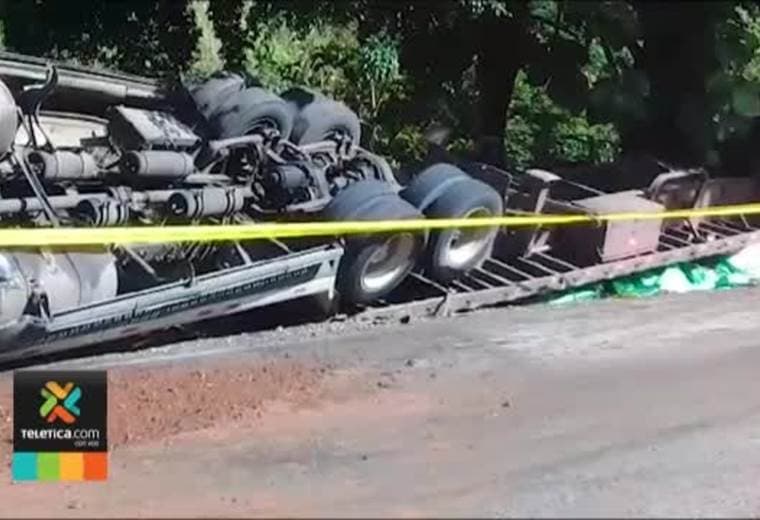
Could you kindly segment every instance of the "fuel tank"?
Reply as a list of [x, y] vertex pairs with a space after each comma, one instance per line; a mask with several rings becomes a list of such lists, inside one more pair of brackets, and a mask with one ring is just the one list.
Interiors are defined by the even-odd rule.
[[69, 252], [34, 252], [26, 250], [0, 250], [0, 327], [18, 319], [23, 315], [32, 296], [36, 294], [45, 296], [44, 310], [52, 315], [74, 308], [115, 297], [118, 290], [118, 274], [114, 257], [110, 253], [100, 250]]

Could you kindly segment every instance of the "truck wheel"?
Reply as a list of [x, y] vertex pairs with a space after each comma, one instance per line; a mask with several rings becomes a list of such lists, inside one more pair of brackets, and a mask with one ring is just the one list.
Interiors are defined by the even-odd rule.
[[280, 97], [293, 106], [293, 107], [297, 113], [299, 111], [309, 104], [315, 101], [328, 99], [320, 92], [307, 87], [299, 86], [293, 87], [280, 94]]
[[258, 87], [251, 87], [233, 93], [210, 114], [209, 121], [212, 130], [217, 138], [224, 138], [237, 137], [250, 134], [262, 128], [275, 128], [284, 139], [289, 138], [293, 125], [292, 115], [285, 100], [266, 90]]
[[336, 312], [336, 303], [337, 299], [334, 294], [332, 296], [326, 293], [321, 293], [311, 297], [309, 299], [313, 306], [314, 312], [318, 318], [322, 320], [327, 319], [334, 315]]
[[359, 144], [361, 137], [361, 130], [359, 118], [351, 109], [344, 104], [327, 98], [319, 92], [300, 87], [287, 90], [282, 96], [290, 105], [294, 118], [293, 130], [291, 134], [291, 140], [296, 144], [307, 144], [325, 140], [333, 133], [340, 132], [350, 137], [355, 144]]
[[[439, 164], [431, 167], [415, 178], [407, 189], [402, 192], [402, 196], [430, 218], [475, 218], [499, 216], [503, 213], [503, 203], [499, 194], [488, 185], [472, 178], [454, 166], [446, 164]], [[481, 228], [449, 229], [437, 231], [431, 234], [431, 239], [426, 252], [425, 265], [427, 273], [431, 278], [443, 283], [449, 282], [477, 266], [491, 253], [494, 239], [499, 227]]]
[[196, 86], [189, 89], [190, 94], [195, 104], [198, 111], [204, 118], [209, 119], [214, 112], [232, 95], [246, 88], [244, 78], [236, 74], [219, 74]]
[[426, 211], [433, 201], [452, 185], [470, 179], [470, 177], [463, 171], [455, 166], [445, 163], [439, 163], [428, 167], [413, 177], [410, 183], [400, 192], [400, 196], [422, 211]]
[[[426, 236], [424, 232], [411, 231], [393, 233], [352, 236], [346, 237], [346, 251], [339, 266], [336, 284], [342, 303], [352, 305], [368, 304], [387, 295], [401, 283], [415, 266], [426, 245]], [[397, 196], [390, 186], [380, 181], [358, 181], [339, 193], [325, 210], [324, 217], [334, 221], [369, 220], [419, 219], [424, 218], [418, 210]]]

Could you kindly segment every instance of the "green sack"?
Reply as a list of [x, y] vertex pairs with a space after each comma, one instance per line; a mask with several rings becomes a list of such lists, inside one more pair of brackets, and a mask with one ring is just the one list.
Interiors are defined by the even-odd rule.
[[686, 262], [664, 268], [659, 268], [619, 278], [603, 283], [576, 289], [571, 289], [550, 298], [550, 303], [560, 304], [598, 299], [610, 296], [636, 298], [652, 296], [662, 293], [682, 293], [709, 290], [721, 290], [757, 284], [760, 280], [760, 244], [750, 246], [730, 257], [722, 257], [694, 262]]
[[751, 273], [737, 267], [728, 259], [719, 259], [715, 266], [716, 275], [718, 280], [716, 286], [719, 288], [729, 288], [752, 285], [758, 280], [757, 276]]
[[565, 304], [586, 301], [596, 300], [603, 297], [601, 284], [595, 286], [576, 289], [571, 289], [562, 293], [558, 296], [549, 298], [548, 304]]
[[659, 293], [660, 289], [659, 284], [660, 274], [660, 270], [654, 270], [613, 280], [608, 285], [608, 294], [620, 297], [642, 297], [651, 296]]

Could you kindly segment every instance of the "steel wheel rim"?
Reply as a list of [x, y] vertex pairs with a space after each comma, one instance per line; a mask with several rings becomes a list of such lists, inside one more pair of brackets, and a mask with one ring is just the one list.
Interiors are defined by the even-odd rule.
[[256, 120], [249, 128], [244, 134], [248, 136], [258, 133], [265, 132], [268, 130], [276, 130], [281, 133], [280, 125], [276, 121], [269, 117], [263, 117]]
[[401, 233], [389, 237], [370, 257], [364, 265], [361, 276], [361, 284], [365, 291], [374, 293], [394, 284], [400, 277], [404, 276], [415, 261], [416, 239], [412, 233]]
[[[487, 245], [487, 239], [491, 232], [491, 228], [473, 228], [457, 229], [453, 230], [447, 242], [444, 256], [445, 264], [453, 268], [460, 268], [466, 265], [479, 255]], [[465, 214], [462, 218], [481, 218], [493, 216], [491, 212], [488, 208], [482, 207], [472, 209]]]

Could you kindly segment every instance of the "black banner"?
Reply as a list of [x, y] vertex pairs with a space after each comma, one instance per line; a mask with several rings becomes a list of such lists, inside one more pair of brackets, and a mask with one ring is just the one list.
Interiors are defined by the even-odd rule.
[[107, 371], [20, 370], [14, 373], [14, 452], [80, 452], [107, 451]]

